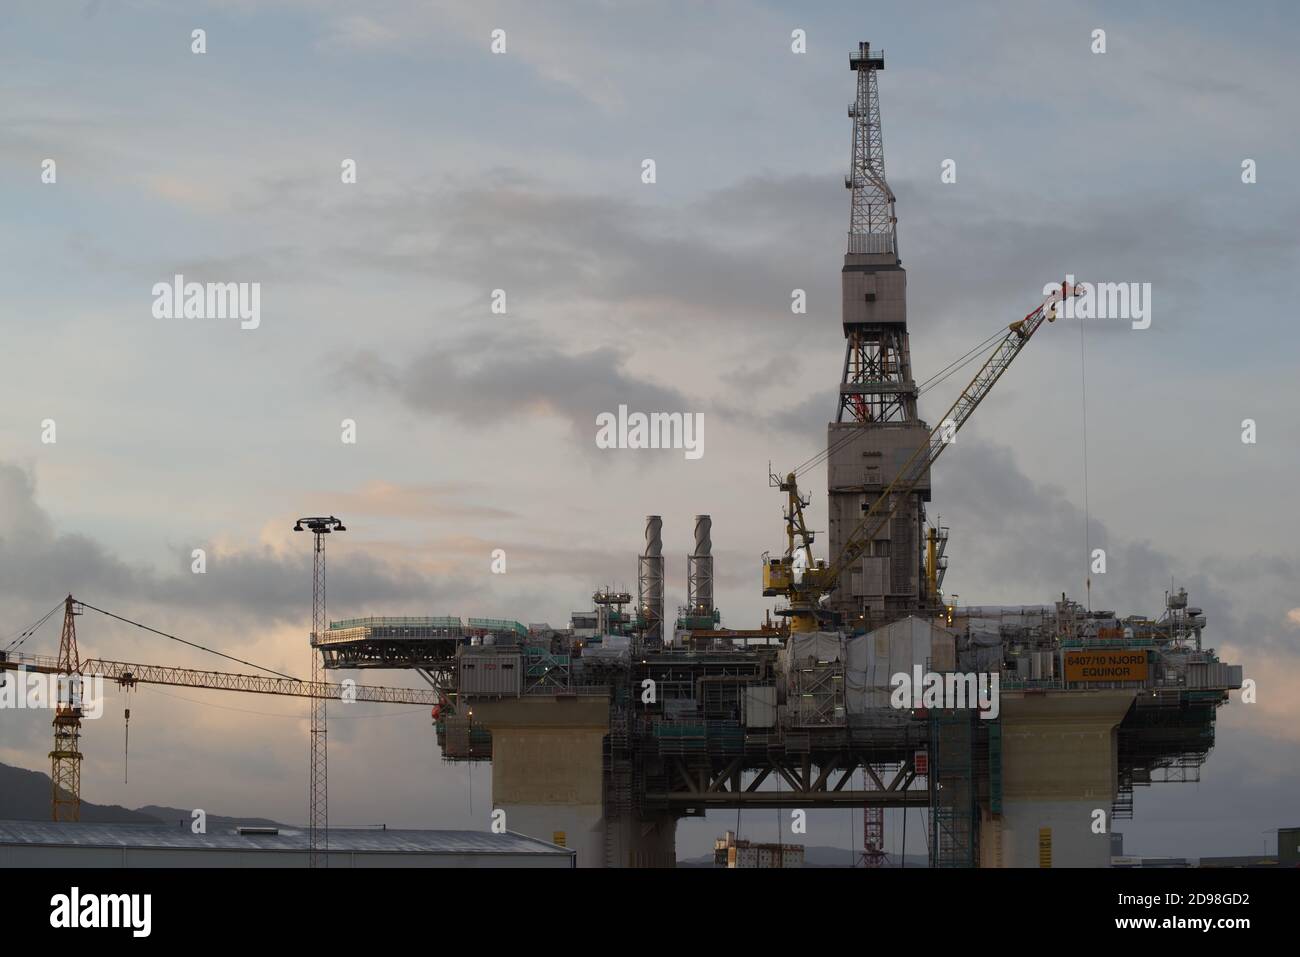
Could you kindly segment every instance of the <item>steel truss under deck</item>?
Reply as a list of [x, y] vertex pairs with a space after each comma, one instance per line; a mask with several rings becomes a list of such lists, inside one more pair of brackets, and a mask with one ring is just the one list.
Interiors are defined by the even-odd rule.
[[[663, 808], [702, 814], [708, 809], [729, 808], [926, 807], [929, 801], [927, 790], [910, 788], [917, 775], [910, 756], [886, 784], [872, 767], [883, 762], [879, 752], [860, 751], [822, 755], [811, 753], [798, 754], [773, 753], [760, 760], [742, 754], [723, 764], [711, 760], [667, 755], [660, 760], [661, 774], [647, 776], [649, 785], [668, 786], [662, 790], [650, 790], [643, 802], [648, 809]], [[866, 790], [846, 788], [860, 769], [870, 776], [877, 789]], [[784, 785], [778, 790], [759, 790], [770, 777]], [[753, 775], [745, 780], [747, 771]]]

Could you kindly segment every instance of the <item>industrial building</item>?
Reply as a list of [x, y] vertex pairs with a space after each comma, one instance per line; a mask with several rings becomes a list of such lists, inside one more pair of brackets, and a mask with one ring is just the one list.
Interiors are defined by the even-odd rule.
[[724, 836], [715, 841], [715, 866], [722, 868], [739, 869], [803, 868], [805, 859], [805, 848], [799, 844], [759, 843], [738, 839], [733, 831], [726, 831]]
[[[200, 835], [175, 825], [0, 821], [0, 867], [115, 868], [179, 868], [202, 867], [255, 868], [306, 867], [309, 855], [309, 834], [303, 829], [255, 827], [216, 830]], [[332, 829], [327, 854], [329, 868], [480, 868], [484, 867], [573, 868], [574, 851], [519, 834], [448, 830]]]

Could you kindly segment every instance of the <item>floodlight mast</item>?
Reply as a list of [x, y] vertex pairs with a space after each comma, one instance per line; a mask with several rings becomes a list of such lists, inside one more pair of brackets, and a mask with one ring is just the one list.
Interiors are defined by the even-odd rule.
[[[310, 733], [311, 751], [309, 817], [309, 868], [328, 867], [328, 798], [327, 701], [326, 697], [312, 697], [311, 702], [311, 722]], [[326, 626], [326, 590], [324, 536], [332, 533], [348, 531], [342, 521], [333, 515], [299, 518], [293, 527], [294, 531], [309, 531], [314, 535], [312, 626], [310, 641], [312, 662], [311, 679], [314, 684], [323, 681], [323, 652], [318, 651]]]

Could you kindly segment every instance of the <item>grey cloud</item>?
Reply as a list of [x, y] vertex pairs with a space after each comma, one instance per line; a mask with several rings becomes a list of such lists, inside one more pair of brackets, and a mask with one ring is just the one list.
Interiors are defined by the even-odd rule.
[[[952, 569], [945, 587], [978, 604], [1051, 601], [1066, 590], [1072, 599], [1084, 601], [1085, 560], [1084, 511], [1068, 499], [1061, 489], [1036, 483], [1020, 469], [1010, 448], [974, 439], [945, 454], [943, 469], [935, 474], [935, 500], [929, 515], [956, 515], [949, 550]], [[1161, 614], [1165, 592], [1172, 586], [1187, 588], [1194, 604], [1205, 609], [1210, 623], [1205, 639], [1211, 645], [1230, 642], [1241, 647], [1293, 655], [1300, 668], [1300, 654], [1283, 624], [1287, 610], [1299, 604], [1295, 583], [1297, 555], [1263, 554], [1244, 559], [1174, 555], [1141, 537], [1140, 528], [1128, 537], [1117, 534], [1094, 515], [1089, 523], [1091, 547], [1107, 550], [1107, 574], [1093, 576], [1093, 606], [1127, 614]]]
[[[674, 207], [639, 202], [626, 196], [564, 191], [517, 169], [493, 168], [472, 179], [446, 179], [437, 189], [414, 183], [388, 192], [368, 192], [345, 204], [325, 188], [270, 176], [235, 198], [238, 215], [268, 224], [285, 217], [303, 231], [304, 248], [281, 244], [233, 256], [155, 264], [157, 269], [324, 279], [345, 266], [424, 281], [434, 277], [483, 291], [505, 287], [515, 303], [569, 311], [586, 303], [604, 309], [610, 323], [644, 331], [648, 315], [665, 326], [710, 322], [743, 324], [747, 335], [769, 344], [838, 319], [838, 266], [844, 245], [848, 201], [838, 173], [753, 176]], [[1291, 226], [1295, 211], [1284, 204], [1240, 218], [1222, 198], [1128, 186], [1088, 199], [1071, 196], [1036, 197], [897, 176], [903, 261], [913, 278], [910, 304], [914, 331], [942, 331], [950, 322], [1005, 320], [1036, 302], [1043, 284], [1071, 272], [1082, 280], [1152, 282], [1161, 312], [1156, 331], [1174, 327], [1165, 317], [1208, 317], [1236, 293], [1233, 276], [1264, 276], [1264, 285], [1287, 275], [1300, 249]], [[791, 316], [788, 297], [795, 287], [808, 291], [809, 316]], [[1100, 323], [1102, 335], [1119, 331]]]
[[453, 349], [443, 347], [404, 363], [394, 363], [368, 351], [343, 362], [341, 372], [355, 381], [392, 395], [414, 410], [451, 417], [470, 424], [489, 424], [514, 415], [548, 414], [568, 421], [575, 434], [594, 447], [596, 416], [602, 412], [616, 412], [619, 403], [640, 411], [685, 411], [697, 409], [685, 396], [673, 389], [641, 379], [625, 370], [627, 355], [608, 347], [573, 353], [562, 352], [550, 344], [529, 336], [483, 334], [466, 337]]
[[[1129, 190], [1086, 201], [1071, 197], [1036, 199], [989, 190], [941, 192], [912, 180], [899, 184], [900, 243], [909, 272], [927, 281], [909, 285], [913, 331], [926, 331], [928, 322], [948, 323], [972, 317], [994, 322], [1016, 318], [1039, 300], [1043, 283], [1061, 280], [1068, 271], [1081, 281], [1151, 281], [1159, 312], [1154, 331], [1180, 327], [1193, 318], [1213, 319], [1218, 306], [1229, 307], [1233, 296], [1242, 294], [1241, 277], [1251, 276], [1251, 291], [1261, 291], [1287, 274], [1300, 248], [1293, 229], [1294, 211], [1279, 207], [1240, 223], [1220, 204], [1188, 197], [1186, 193], [1137, 193]], [[1099, 323], [1093, 327], [1103, 334], [1125, 331], [1128, 326]]]
[[[305, 632], [310, 616], [311, 562], [307, 535], [300, 554], [283, 555], [263, 546], [209, 554], [206, 575], [191, 574], [189, 546], [175, 551], [172, 571], [123, 562], [93, 538], [60, 532], [37, 500], [33, 476], [13, 464], [0, 463], [0, 600], [12, 625], [3, 630], [6, 640], [69, 593], [101, 608], [170, 631], [159, 619], [186, 612], [181, 638], [218, 635], [217, 646], [228, 651], [256, 637], [261, 630], [287, 623], [301, 623]], [[603, 546], [516, 541], [506, 531], [498, 538], [437, 539], [403, 549], [396, 562], [380, 561], [366, 554], [335, 546], [330, 553], [329, 598], [334, 617], [374, 614], [424, 614], [481, 615], [532, 620], [549, 616], [556, 625], [566, 622], [569, 602], [581, 606], [583, 592], [616, 571], [615, 581], [632, 585], [636, 575], [635, 549], [640, 543], [636, 522], [629, 522], [624, 551]], [[424, 555], [456, 559], [455, 572], [434, 579], [411, 568]], [[494, 547], [506, 547], [510, 563], [508, 582], [489, 575], [488, 557]], [[53, 654], [57, 620], [22, 648], [27, 653]], [[571, 592], [555, 586], [556, 577], [573, 579], [577, 589]]]
[[819, 391], [792, 405], [783, 405], [780, 409], [763, 420], [767, 427], [796, 436], [814, 437], [817, 445], [823, 446], [827, 424], [835, 420], [837, 393], [832, 389]]
[[[623, 307], [636, 302], [656, 304], [670, 321], [675, 311], [690, 310], [736, 319], [786, 318], [791, 288], [805, 285], [819, 270], [797, 268], [801, 261], [811, 267], [814, 259], [806, 255], [791, 261], [786, 243], [772, 241], [772, 235], [718, 218], [712, 202], [702, 210], [670, 211], [609, 197], [556, 193], [538, 185], [496, 187], [483, 185], [409, 205], [375, 211], [393, 229], [347, 254], [382, 269], [430, 271], [484, 288], [505, 286], [542, 301], [593, 299]], [[782, 210], [798, 205], [794, 199], [782, 199]]]
[[[440, 278], [483, 290], [505, 287], [515, 303], [558, 315], [597, 309], [611, 327], [632, 335], [713, 328], [717, 336], [743, 333], [747, 345], [766, 349], [838, 335], [838, 262], [842, 254], [846, 200], [836, 174], [752, 177], [677, 208], [650, 206], [623, 198], [557, 191], [517, 172], [499, 169], [489, 174], [500, 182], [452, 183], [439, 192], [415, 191], [381, 199], [345, 214], [350, 238], [325, 258], [395, 274]], [[1083, 280], [1152, 283], [1155, 315], [1152, 334], [1135, 342], [1126, 323], [1093, 323], [1094, 335], [1154, 351], [1166, 333], [1211, 333], [1210, 324], [1246, 292], [1277, 296], [1299, 249], [1284, 205], [1241, 222], [1210, 200], [1188, 200], [1185, 193], [1123, 191], [1098, 200], [1063, 198], [1036, 199], [898, 178], [903, 260], [913, 279], [910, 306], [913, 331], [932, 337], [977, 324], [981, 332], [1022, 315], [1040, 298], [1043, 285], [1070, 273]], [[788, 304], [794, 287], [808, 292], [809, 315], [792, 317]], [[1281, 313], [1258, 320], [1281, 323]]]
[[[285, 556], [263, 547], [220, 553], [209, 551], [206, 575], [191, 574], [189, 549], [176, 550], [174, 571], [164, 572], [123, 562], [97, 541], [80, 534], [59, 532], [36, 500], [33, 477], [15, 465], [0, 463], [0, 596], [11, 603], [51, 605], [66, 593], [119, 614], [143, 605], [181, 609], [240, 623], [240, 627], [223, 631], [230, 644], [237, 644], [250, 622], [265, 625], [305, 621], [310, 617], [311, 551], [305, 544], [300, 554]], [[395, 568], [358, 552], [341, 551], [331, 557], [330, 597], [342, 607], [401, 604], [433, 605], [451, 590], [407, 569]]]
[[[962, 517], [952, 530], [950, 586], [959, 585], [959, 578], [982, 584], [980, 603], [1023, 600], [1043, 602], [1067, 590], [1070, 597], [1081, 601], [1086, 566], [1083, 512], [1059, 488], [1037, 484], [1018, 467], [1011, 449], [975, 439], [946, 452], [942, 470], [936, 473], [935, 498], [943, 510]], [[1190, 574], [1190, 569], [1176, 567], [1175, 561], [1144, 542], [1126, 542], [1110, 535], [1104, 523], [1093, 517], [1090, 523], [1090, 544], [1107, 549], [1109, 574], [1094, 577], [1094, 607], [1114, 608], [1123, 615], [1160, 610], [1151, 604], [1162, 600], [1172, 573]], [[959, 592], [973, 596], [976, 590], [966, 585]]]
[[[833, 393], [818, 393], [787, 409], [779, 402], [774, 413], [721, 401], [707, 401], [637, 376], [626, 368], [628, 354], [608, 346], [571, 354], [528, 335], [478, 334], [436, 348], [405, 362], [394, 362], [366, 349], [337, 363], [342, 378], [392, 397], [417, 412], [446, 417], [470, 425], [488, 425], [509, 417], [540, 415], [567, 421], [574, 440], [583, 448], [595, 450], [596, 415], [616, 412], [621, 403], [636, 412], [702, 412], [736, 425], [803, 436], [820, 434], [835, 413]], [[762, 368], [752, 374], [767, 375]]]
[[[328, 263], [421, 279], [438, 277], [486, 290], [503, 286], [514, 295], [542, 305], [569, 304], [576, 299], [608, 304], [615, 319], [631, 305], [653, 310], [666, 322], [727, 319], [752, 323], [790, 320], [790, 291], [804, 287], [813, 303], [835, 303], [838, 279], [825, 265], [841, 254], [846, 197], [835, 176], [754, 177], [675, 209], [614, 196], [560, 191], [516, 169], [489, 169], [473, 180], [448, 179], [436, 190], [416, 183], [388, 193], [368, 193], [347, 204], [298, 180], [268, 177], [236, 198], [234, 209], [245, 218], [285, 217], [312, 228], [305, 241], [318, 249], [314, 256], [280, 247], [255, 254], [279, 276], [329, 275]], [[841, 222], [839, 230], [828, 228], [831, 219]], [[200, 260], [195, 267], [224, 264]]]
[[747, 394], [752, 394], [754, 390], [775, 383], [783, 385], [791, 379], [797, 377], [802, 362], [797, 355], [774, 355], [764, 362], [722, 372], [718, 378], [731, 388], [740, 390]]

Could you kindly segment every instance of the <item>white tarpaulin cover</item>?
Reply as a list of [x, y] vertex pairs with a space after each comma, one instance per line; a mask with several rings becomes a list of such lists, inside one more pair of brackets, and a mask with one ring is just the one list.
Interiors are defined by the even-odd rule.
[[943, 671], [955, 669], [956, 635], [926, 619], [909, 617], [846, 641], [846, 710], [852, 714], [875, 708], [888, 708], [893, 675], [900, 673], [911, 675], [915, 665], [924, 670]]
[[820, 632], [792, 635], [781, 653], [782, 671], [787, 675], [811, 658], [819, 662], [841, 662], [845, 673], [845, 711], [851, 715], [873, 708], [890, 708], [891, 677], [899, 672], [911, 675], [915, 664], [926, 670], [942, 671], [955, 669], [955, 634], [925, 619], [909, 617], [860, 636], [847, 639], [839, 632]]
[[[843, 636], [837, 632], [812, 632], [791, 635], [783, 650], [782, 659], [787, 666], [792, 663], [801, 664], [812, 658], [819, 662], [842, 661], [844, 657], [843, 650]], [[786, 666], [785, 671], [788, 675], [792, 669]]]

